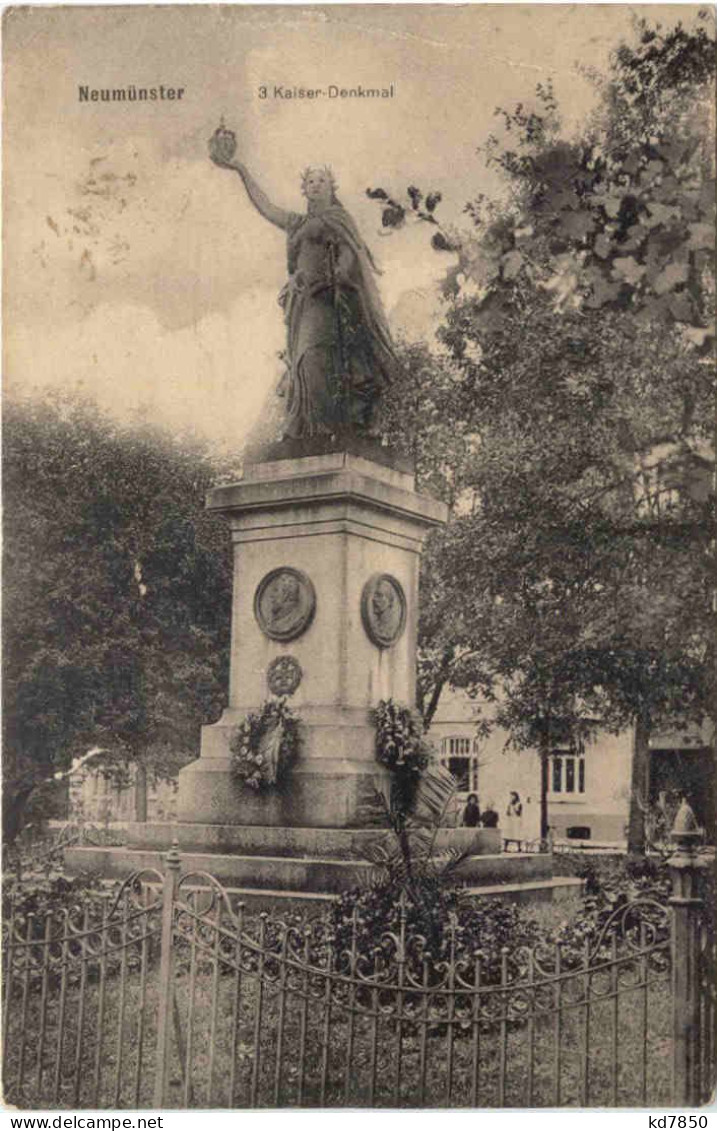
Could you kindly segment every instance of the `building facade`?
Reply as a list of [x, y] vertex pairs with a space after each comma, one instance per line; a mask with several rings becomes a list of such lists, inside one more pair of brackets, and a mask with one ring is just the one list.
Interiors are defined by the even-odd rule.
[[[540, 762], [537, 750], [517, 750], [510, 745], [508, 733], [494, 727], [486, 738], [476, 736], [477, 723], [490, 717], [490, 707], [471, 700], [465, 693], [448, 691], [443, 694], [428, 734], [442, 763], [452, 772], [460, 786], [454, 819], [460, 819], [460, 810], [470, 792], [478, 793], [480, 808], [495, 807], [504, 826], [511, 792], [518, 792], [522, 808], [522, 830], [524, 840], [538, 839], [540, 828]], [[550, 755], [548, 802], [548, 821], [555, 837], [615, 844], [625, 842], [629, 810], [633, 734], [629, 731], [616, 735], [599, 731], [580, 753], [556, 744]], [[684, 794], [710, 837], [714, 839], [714, 760], [711, 732], [706, 728], [656, 734], [651, 741], [649, 804]]]
[[69, 778], [68, 795], [68, 816], [70, 820], [101, 826], [125, 823], [139, 819], [155, 821], [172, 821], [176, 819], [177, 781], [160, 781], [148, 784], [136, 774], [130, 773], [129, 780], [121, 781], [97, 768], [88, 765], [83, 767]]

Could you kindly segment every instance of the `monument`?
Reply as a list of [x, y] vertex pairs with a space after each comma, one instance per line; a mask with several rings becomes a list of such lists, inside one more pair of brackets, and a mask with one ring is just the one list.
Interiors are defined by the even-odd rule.
[[[301, 180], [307, 206], [304, 215], [275, 207], [235, 155], [235, 136], [221, 127], [210, 141], [210, 157], [220, 167], [238, 172], [252, 203], [266, 219], [287, 232], [288, 280], [280, 295], [286, 326], [285, 372], [280, 389], [286, 409], [281, 438], [263, 449], [252, 451], [241, 482], [213, 490], [206, 505], [229, 520], [234, 546], [235, 590], [233, 604], [229, 705], [219, 723], [203, 728], [200, 758], [181, 772], [179, 790], [180, 837], [193, 825], [336, 830], [364, 828], [376, 820], [376, 786], [388, 773], [376, 764], [370, 711], [381, 698], [414, 704], [418, 563], [425, 534], [447, 517], [445, 505], [416, 493], [412, 473], [382, 445], [376, 422], [381, 393], [399, 369], [374, 279], [375, 264], [354, 223], [337, 198], [334, 179], [327, 167], [306, 169]], [[231, 775], [231, 740], [243, 718], [273, 695], [286, 695], [301, 720], [301, 753], [288, 778], [272, 790], [250, 791]]]
[[[132, 825], [128, 851], [112, 857], [111, 871], [155, 865], [174, 839], [185, 855], [185, 867], [211, 872], [244, 898], [252, 894], [273, 901], [327, 897], [355, 885], [369, 865], [362, 858], [369, 842], [381, 835], [377, 791], [388, 783], [389, 772], [376, 761], [373, 710], [384, 699], [411, 707], [415, 702], [419, 562], [426, 534], [447, 520], [446, 505], [416, 492], [412, 468], [387, 445], [380, 429], [381, 396], [400, 370], [374, 278], [378, 269], [353, 220], [338, 199], [333, 175], [327, 167], [305, 169], [302, 179], [306, 213], [285, 211], [272, 203], [236, 155], [236, 138], [222, 125], [210, 140], [210, 157], [218, 167], [239, 173], [250, 200], [263, 217], [286, 232], [288, 279], [280, 295], [286, 326], [285, 370], [279, 390], [286, 406], [280, 436], [250, 447], [241, 480], [211, 490], [206, 505], [229, 522], [234, 548], [234, 582], [228, 705], [219, 721], [202, 729], [200, 757], [179, 773], [178, 822]], [[251, 752], [252, 773], [242, 779], [236, 772], [237, 735], [249, 735], [248, 721], [280, 697], [298, 720], [299, 756], [281, 773], [282, 741], [269, 741]], [[474, 852], [464, 871], [467, 883], [484, 874], [489, 853], [492, 883], [503, 868], [498, 830], [450, 829], [441, 840]], [[269, 738], [281, 735], [276, 714]]]

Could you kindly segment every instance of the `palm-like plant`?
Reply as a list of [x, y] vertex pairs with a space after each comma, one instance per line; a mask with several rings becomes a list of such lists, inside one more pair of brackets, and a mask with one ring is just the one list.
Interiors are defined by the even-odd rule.
[[365, 852], [373, 867], [368, 881], [377, 894], [397, 900], [404, 894], [413, 905], [424, 937], [438, 945], [443, 927], [464, 897], [459, 872], [461, 865], [471, 853], [470, 848], [437, 848], [438, 833], [446, 826], [446, 818], [456, 791], [456, 783], [449, 771], [436, 761], [430, 761], [416, 781], [404, 782], [400, 771], [394, 773], [386, 789], [377, 791], [379, 804], [383, 811], [391, 836], [374, 842]]

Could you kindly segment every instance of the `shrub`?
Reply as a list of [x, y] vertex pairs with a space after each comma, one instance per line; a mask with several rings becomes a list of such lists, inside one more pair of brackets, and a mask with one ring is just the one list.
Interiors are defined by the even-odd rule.
[[[666, 930], [668, 902], [671, 891], [669, 869], [663, 859], [652, 857], [586, 857], [574, 854], [567, 863], [565, 857], [559, 857], [568, 872], [585, 879], [585, 894], [579, 914], [561, 925], [553, 934], [554, 941], [560, 943], [562, 955], [567, 965], [577, 965], [583, 960], [586, 944], [591, 951], [596, 947], [612, 919], [612, 925], [604, 939], [606, 947], [613, 933], [622, 938], [629, 936], [637, 943], [643, 923], [650, 930], [661, 934]], [[637, 900], [638, 904], [634, 911], [629, 910]]]
[[40, 919], [48, 913], [57, 914], [83, 907], [87, 904], [99, 904], [101, 900], [111, 898], [120, 885], [120, 880], [109, 883], [103, 880], [100, 874], [87, 872], [68, 878], [56, 869], [43, 875], [30, 873], [19, 880], [15, 877], [6, 877], [3, 883], [3, 916], [8, 917], [11, 907], [16, 914], [24, 916], [31, 914]]
[[455, 960], [472, 964], [480, 951], [482, 980], [491, 984], [500, 981], [503, 948], [509, 948], [508, 971], [510, 977], [519, 977], [523, 966], [518, 948], [534, 946], [540, 939], [537, 924], [518, 906], [496, 899], [476, 900], [458, 886], [447, 887], [439, 878], [425, 878], [417, 891], [399, 893], [391, 883], [378, 884], [366, 889], [343, 893], [332, 905], [328, 920], [335, 934], [337, 950], [350, 952], [353, 943], [358, 954], [371, 962], [390, 961], [401, 933], [401, 920], [405, 919], [405, 937], [411, 943], [407, 957], [410, 972], [420, 981], [424, 957], [433, 972], [437, 964], [453, 955]]

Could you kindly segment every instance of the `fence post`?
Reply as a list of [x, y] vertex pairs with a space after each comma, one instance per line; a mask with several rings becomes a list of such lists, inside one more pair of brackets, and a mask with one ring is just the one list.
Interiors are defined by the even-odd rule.
[[167, 854], [163, 889], [160, 955], [159, 996], [154, 1098], [154, 1109], [164, 1109], [167, 1105], [167, 1095], [170, 1069], [172, 1013], [174, 1000], [173, 919], [181, 862], [181, 858], [175, 842]]
[[700, 936], [702, 903], [698, 889], [699, 864], [695, 847], [703, 836], [690, 805], [683, 799], [676, 816], [672, 834], [675, 851], [669, 860], [672, 888], [670, 903], [672, 910], [671, 950], [672, 958], [673, 1076], [673, 1105], [680, 1107], [698, 1106], [701, 1100], [700, 1059]]

